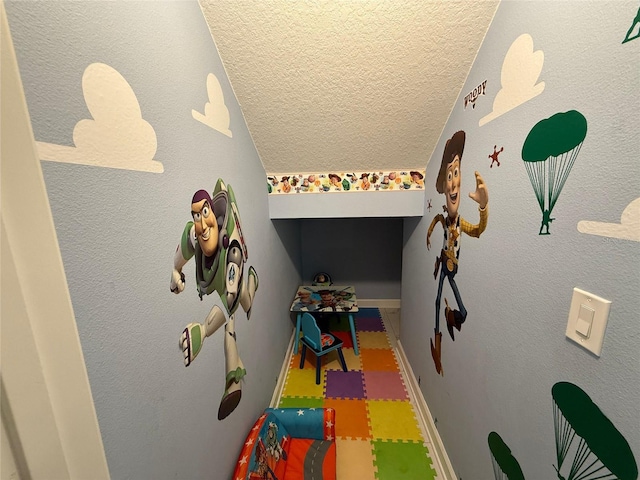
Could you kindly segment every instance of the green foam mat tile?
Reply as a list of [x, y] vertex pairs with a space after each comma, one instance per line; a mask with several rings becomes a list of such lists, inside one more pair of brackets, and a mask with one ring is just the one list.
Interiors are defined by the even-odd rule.
[[278, 405], [279, 408], [290, 408], [294, 407], [307, 408], [322, 408], [324, 402], [323, 398], [305, 397], [281, 397], [280, 401]]
[[423, 443], [411, 442], [395, 442], [374, 440], [372, 443], [375, 459], [375, 464], [377, 468], [377, 480], [394, 480], [398, 479], [407, 480], [435, 480], [436, 473], [432, 466], [432, 464], [427, 447]]

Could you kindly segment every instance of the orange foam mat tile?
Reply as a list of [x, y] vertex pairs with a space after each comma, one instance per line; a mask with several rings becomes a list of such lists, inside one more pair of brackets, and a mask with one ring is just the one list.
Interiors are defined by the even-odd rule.
[[399, 368], [398, 363], [393, 351], [389, 349], [372, 349], [364, 348], [360, 350], [360, 354], [362, 365], [362, 369], [365, 371], [391, 371], [398, 372]]
[[324, 404], [324, 408], [333, 408], [336, 413], [336, 435], [338, 438], [367, 439], [371, 439], [371, 430], [365, 400], [359, 399], [335, 399], [325, 399]]
[[[308, 369], [315, 369], [315, 357], [312, 352], [307, 352], [303, 368]], [[301, 356], [301, 348], [299, 354], [292, 354], [289, 364], [289, 369], [295, 369], [299, 368], [300, 364]]]

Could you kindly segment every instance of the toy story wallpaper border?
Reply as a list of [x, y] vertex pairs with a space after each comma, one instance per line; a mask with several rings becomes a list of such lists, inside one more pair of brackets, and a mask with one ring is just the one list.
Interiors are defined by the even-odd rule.
[[336, 173], [288, 174], [267, 174], [267, 187], [269, 195], [309, 193], [345, 193], [373, 191], [388, 192], [393, 191], [424, 190], [424, 184], [425, 169], [408, 169], [404, 171], [380, 171]]

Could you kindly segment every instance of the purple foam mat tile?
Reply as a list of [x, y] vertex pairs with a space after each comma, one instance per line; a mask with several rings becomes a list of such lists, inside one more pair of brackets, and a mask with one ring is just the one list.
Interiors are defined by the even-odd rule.
[[351, 371], [345, 372], [341, 370], [331, 371], [326, 371], [326, 377], [325, 398], [338, 398], [361, 399], [365, 399], [364, 388], [363, 375], [361, 371]]
[[385, 331], [383, 322], [381, 318], [367, 317], [356, 317], [356, 330], [361, 331], [374, 331], [381, 332]]

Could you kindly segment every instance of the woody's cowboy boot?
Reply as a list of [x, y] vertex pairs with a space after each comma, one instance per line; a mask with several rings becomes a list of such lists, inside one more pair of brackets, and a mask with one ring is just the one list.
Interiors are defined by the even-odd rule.
[[432, 340], [430, 338], [430, 345], [431, 353], [437, 373], [444, 376], [443, 370], [441, 362], [441, 346], [442, 332], [435, 332], [435, 348]]
[[221, 400], [218, 412], [218, 420], [222, 420], [235, 410], [241, 399], [241, 380], [246, 375], [246, 371], [240, 358], [237, 350], [236, 337], [234, 327], [235, 320], [233, 315], [231, 315], [225, 327], [225, 339], [224, 343], [226, 370], [225, 387], [225, 391]]
[[446, 303], [445, 312], [445, 316], [447, 324], [447, 329], [453, 341], [455, 341], [453, 328], [455, 327], [460, 332], [463, 321], [462, 313], [460, 311], [452, 309], [449, 307], [446, 297], [445, 299], [445, 305]]

